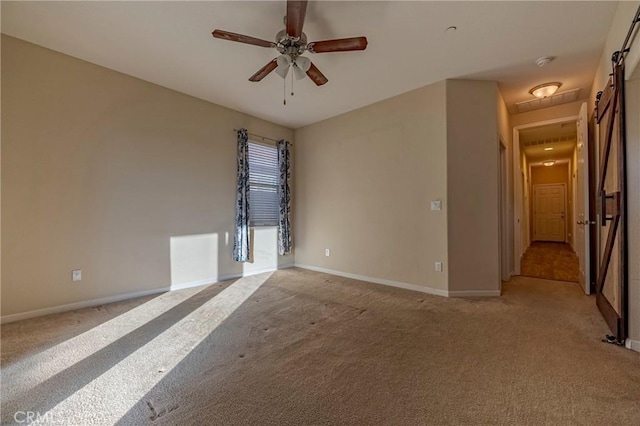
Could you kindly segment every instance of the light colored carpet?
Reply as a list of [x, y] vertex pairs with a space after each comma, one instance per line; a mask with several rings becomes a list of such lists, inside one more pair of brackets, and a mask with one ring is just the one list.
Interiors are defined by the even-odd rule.
[[579, 282], [579, 262], [577, 256], [569, 244], [556, 242], [548, 242], [534, 241], [523, 255], [521, 263], [521, 274], [525, 276], [541, 278], [552, 280]]
[[583, 296], [577, 284], [519, 277], [505, 284], [502, 298], [449, 299], [292, 268], [250, 278], [15, 323], [2, 326], [2, 422], [7, 425], [23, 419], [26, 411], [38, 412], [42, 423], [68, 424], [259, 425], [358, 425], [485, 424], [640, 425], [640, 354], [599, 341], [608, 331], [591, 297]]

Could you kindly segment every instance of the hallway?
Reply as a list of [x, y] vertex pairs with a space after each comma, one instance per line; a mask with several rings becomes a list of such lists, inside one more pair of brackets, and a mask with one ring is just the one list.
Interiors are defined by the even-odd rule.
[[525, 276], [554, 280], [575, 282], [579, 282], [579, 269], [577, 256], [574, 252], [569, 244], [565, 243], [534, 241], [522, 257], [521, 274]]

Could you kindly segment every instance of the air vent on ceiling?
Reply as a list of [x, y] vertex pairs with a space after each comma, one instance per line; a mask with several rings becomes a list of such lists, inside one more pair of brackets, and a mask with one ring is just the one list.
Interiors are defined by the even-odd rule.
[[555, 94], [545, 98], [538, 99], [538, 98], [526, 101], [519, 102], [515, 104], [515, 109], [514, 113], [518, 113], [530, 111], [543, 108], [562, 104], [577, 101], [580, 88], [571, 90]]
[[571, 141], [575, 140], [577, 136], [571, 135], [567, 136], [564, 136], [544, 139], [522, 142], [525, 147], [531, 146], [542, 145], [550, 145], [555, 143]]

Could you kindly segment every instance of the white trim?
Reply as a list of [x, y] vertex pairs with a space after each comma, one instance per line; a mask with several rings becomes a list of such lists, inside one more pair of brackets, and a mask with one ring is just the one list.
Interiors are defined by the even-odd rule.
[[214, 284], [223, 281], [240, 278], [246, 276], [254, 275], [265, 272], [274, 271], [272, 268], [267, 270], [261, 270], [253, 272], [247, 274], [239, 273], [226, 275], [217, 277], [212, 277], [205, 279], [182, 283], [174, 284], [170, 285], [169, 291], [174, 291], [179, 290], [206, 285]]
[[14, 314], [4, 316], [0, 317], [0, 323], [7, 323], [48, 315], [96, 306], [122, 301], [126, 300], [170, 291], [170, 287], [156, 288], [158, 289], [147, 290], [130, 293], [107, 297], [89, 300], [51, 307]]
[[626, 339], [625, 344], [625, 348], [639, 352], [640, 352], [640, 341], [636, 340], [634, 340]]
[[536, 122], [529, 123], [517, 126], [514, 126], [514, 130], [520, 130], [530, 128], [543, 126], [555, 124], [559, 124], [568, 122], [577, 121], [579, 117], [578, 115], [572, 115], [574, 116], [569, 116], [553, 119]]
[[353, 279], [379, 284], [391, 286], [424, 293], [446, 297], [449, 295], [449, 291], [422, 286], [395, 281], [360, 275], [313, 266], [296, 263], [295, 266], [299, 268], [330, 274]]
[[219, 281], [230, 279], [251, 276], [268, 272], [272, 272], [276, 271], [281, 268], [265, 268], [257, 270], [248, 272], [244, 272], [240, 274], [236, 274], [223, 277], [220, 277]]
[[176, 284], [172, 284], [169, 289], [170, 291], [174, 291], [188, 288], [200, 286], [214, 283], [218, 281], [218, 279], [216, 278], [210, 278], [206, 279], [188, 282]]
[[449, 291], [448, 294], [449, 297], [492, 297], [501, 296], [501, 290], [479, 290], [475, 291], [471, 290], [472, 291]]

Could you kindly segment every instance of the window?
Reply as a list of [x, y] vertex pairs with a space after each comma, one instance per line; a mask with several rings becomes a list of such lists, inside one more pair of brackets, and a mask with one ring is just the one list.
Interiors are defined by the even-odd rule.
[[249, 157], [249, 183], [250, 193], [249, 204], [250, 214], [249, 221], [251, 226], [274, 226], [278, 224], [279, 203], [278, 194], [278, 185], [279, 181], [277, 148], [274, 146], [264, 145], [249, 141], [248, 145]]

